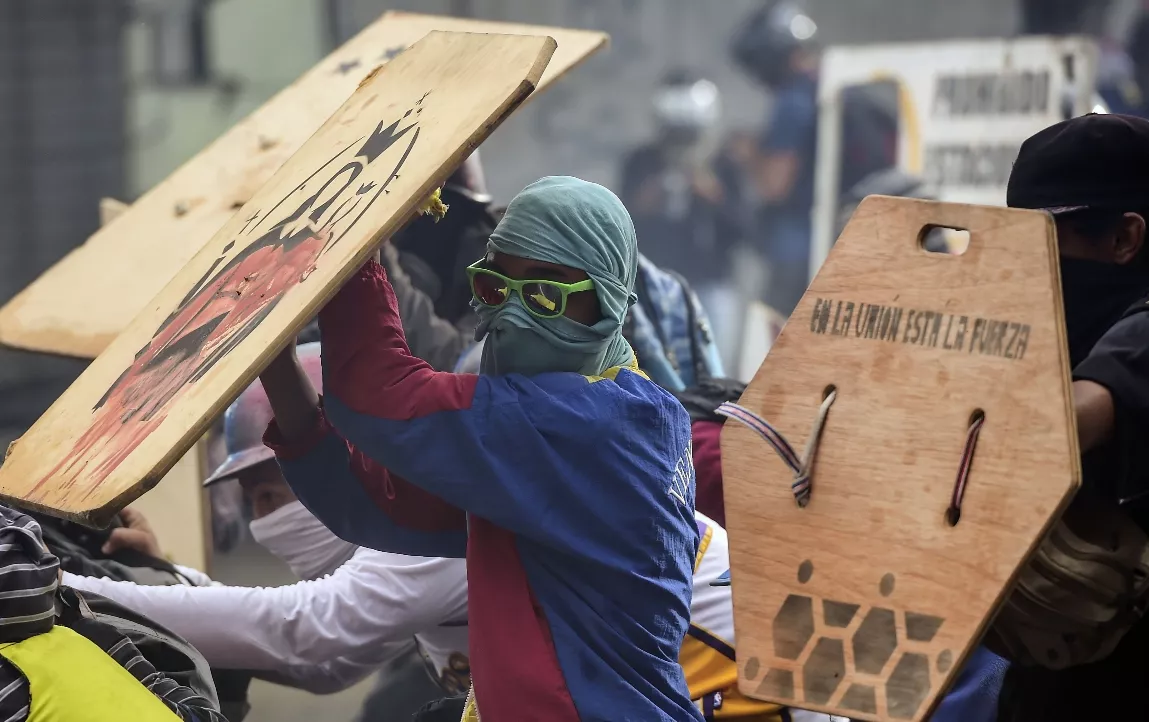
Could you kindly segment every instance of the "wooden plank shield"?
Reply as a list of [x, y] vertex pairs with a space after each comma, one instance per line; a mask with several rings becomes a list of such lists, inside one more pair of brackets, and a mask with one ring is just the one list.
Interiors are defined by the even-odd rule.
[[556, 45], [550, 37], [433, 32], [373, 75], [231, 219], [16, 444], [0, 471], [0, 497], [49, 513], [96, 526], [155, 484], [207, 429], [209, 425], [386, 237], [395, 231], [445, 178], [535, 87]]
[[[980, 638], [1020, 566], [1071, 499], [1081, 479], [1052, 219], [1038, 212], [873, 196], [862, 202], [739, 403], [772, 424], [800, 453], [811, 435], [822, 401], [835, 391], [816, 454], [808, 506], [800, 508], [791, 486], [796, 477], [760, 435], [731, 419], [724, 424], [722, 449], [741, 692], [753, 697], [863, 720], [925, 720]], [[970, 231], [969, 249], [961, 256], [926, 253], [920, 245], [925, 229], [933, 225]], [[982, 418], [959, 519], [951, 526], [947, 513], [973, 421]]]
[[99, 354], [210, 239], [347, 99], [367, 74], [434, 30], [550, 36], [559, 44], [538, 86], [549, 85], [605, 45], [609, 37], [605, 33], [396, 12], [387, 13], [211, 144], [64, 258], [0, 309], [0, 343], [30, 350], [92, 358]]

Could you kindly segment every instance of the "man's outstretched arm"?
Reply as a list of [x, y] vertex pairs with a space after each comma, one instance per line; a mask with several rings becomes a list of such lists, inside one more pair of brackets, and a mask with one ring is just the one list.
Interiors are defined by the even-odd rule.
[[1088, 380], [1077, 380], [1072, 385], [1074, 403], [1077, 422], [1080, 451], [1084, 453], [1103, 444], [1112, 437], [1115, 425], [1115, 408], [1112, 395], [1106, 387], [1096, 382]]
[[1087, 357], [1073, 369], [1073, 392], [1081, 451], [1086, 452], [1127, 433], [1117, 427], [1143, 429], [1149, 426], [1149, 345], [1149, 312], [1142, 311], [1127, 316], [1110, 328], [1094, 346]]

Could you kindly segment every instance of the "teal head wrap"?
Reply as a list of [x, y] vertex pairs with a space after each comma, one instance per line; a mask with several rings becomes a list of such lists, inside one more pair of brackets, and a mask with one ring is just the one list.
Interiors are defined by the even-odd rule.
[[597, 184], [570, 177], [548, 177], [535, 182], [516, 195], [488, 241], [488, 251], [583, 269], [593, 281], [603, 317], [591, 327], [564, 317], [543, 320], [528, 313], [518, 293], [498, 310], [476, 304], [479, 322], [475, 340], [485, 339], [480, 372], [487, 374], [523, 373], [528, 375], [565, 370], [596, 376], [611, 367], [632, 364], [635, 357], [621, 330], [629, 306], [636, 302], [634, 288], [637, 272], [637, 241], [632, 221], [624, 205], [611, 191]]

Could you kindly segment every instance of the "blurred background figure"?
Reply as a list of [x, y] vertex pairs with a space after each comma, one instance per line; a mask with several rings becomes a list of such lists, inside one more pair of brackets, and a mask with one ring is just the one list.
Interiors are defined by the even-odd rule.
[[1149, 117], [1149, 46], [1149, 13], [1143, 12], [1135, 23], [1125, 46], [1125, 52], [1128, 62], [1128, 74], [1118, 75], [1115, 80], [1106, 74], [1107, 68], [1103, 54], [1099, 77], [1099, 89], [1111, 112]]
[[[770, 0], [744, 22], [732, 41], [731, 51], [740, 68], [754, 78], [771, 94], [772, 107], [747, 171], [758, 195], [759, 206], [754, 233], [771, 269], [764, 300], [783, 315], [789, 315], [804, 292], [810, 275], [809, 262], [818, 124], [817, 90], [820, 55], [818, 27], [803, 3], [795, 0]], [[897, 127], [896, 110], [885, 106], [867, 89], [859, 88], [844, 94], [840, 188], [844, 192], [872, 173], [893, 166], [896, 159]]]
[[730, 252], [742, 239], [745, 229], [738, 168], [727, 157], [715, 154], [721, 115], [720, 95], [716, 84], [685, 68], [674, 68], [664, 76], [652, 99], [656, 136], [627, 154], [620, 169], [620, 197], [630, 210], [643, 255], [656, 266], [685, 275], [706, 308], [713, 310], [713, 331], [720, 349], [737, 343], [737, 303], [730, 279], [732, 269]]
[[749, 176], [758, 195], [759, 205], [755, 234], [769, 264], [771, 274], [764, 301], [788, 316], [806, 287], [811, 229], [810, 213], [813, 203], [817, 124], [817, 83], [819, 59], [816, 43], [817, 26], [801, 4], [784, 0], [772, 0], [751, 15], [733, 40], [732, 53], [741, 68], [772, 94], [772, 108], [750, 162]]
[[1024, 35], [1079, 35], [1094, 36], [1097, 42], [1096, 96], [1093, 111], [1134, 115], [1149, 117], [1149, 15], [1146, 11], [1149, 7], [1145, 0], [1022, 0], [1020, 4], [1020, 33]]

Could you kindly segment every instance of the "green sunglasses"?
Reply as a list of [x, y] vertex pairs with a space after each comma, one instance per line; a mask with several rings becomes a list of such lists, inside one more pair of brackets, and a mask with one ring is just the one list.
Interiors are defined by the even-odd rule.
[[562, 315], [565, 311], [569, 295], [594, 289], [593, 281], [588, 279], [572, 283], [565, 283], [548, 280], [518, 280], [512, 279], [481, 265], [485, 261], [481, 260], [466, 268], [474, 298], [483, 305], [494, 309], [503, 305], [510, 299], [512, 292], [518, 292], [528, 312], [539, 318], [554, 318]]

